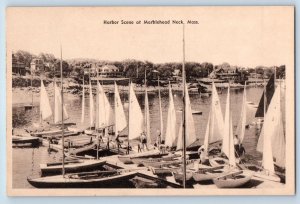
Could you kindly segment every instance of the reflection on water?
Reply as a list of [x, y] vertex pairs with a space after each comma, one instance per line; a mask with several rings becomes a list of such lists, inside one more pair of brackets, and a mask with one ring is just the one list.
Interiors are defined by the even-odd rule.
[[[40, 147], [38, 148], [13, 148], [13, 187], [18, 188], [26, 188], [31, 187], [25, 179], [29, 176], [39, 176], [39, 164], [49, 162], [60, 160], [60, 155], [54, 152], [48, 153], [47, 147]], [[198, 95], [190, 95], [191, 104], [193, 110], [202, 111], [202, 115], [194, 115], [195, 126], [197, 136], [202, 144], [207, 123], [208, 114], [211, 101], [211, 97], [201, 97]], [[25, 128], [33, 122], [38, 121], [39, 111], [39, 107], [36, 107], [32, 110], [25, 111], [23, 107], [13, 107], [13, 127], [19, 129]], [[159, 115], [158, 94], [156, 93], [149, 93], [150, 116], [151, 124], [151, 134], [153, 142], [156, 139], [157, 131], [160, 127]], [[255, 158], [259, 158], [262, 156], [257, 152], [255, 151], [258, 138], [258, 130], [255, 128], [246, 129], [246, 135], [243, 143], [246, 149], [246, 152]], [[243, 90], [231, 90], [231, 104], [234, 130], [236, 127], [240, 116], [242, 101]], [[69, 121], [72, 122], [79, 123], [81, 119], [81, 98], [79, 97], [73, 100], [69, 100], [65, 96], [66, 103], [66, 107], [70, 117]], [[262, 88], [249, 88], [247, 91], [247, 100], [258, 104], [263, 90]], [[161, 93], [162, 97], [163, 121], [165, 127], [167, 120], [168, 98], [168, 90]], [[180, 92], [173, 92], [174, 98], [175, 106], [179, 111], [182, 107], [182, 97]], [[221, 94], [219, 96], [220, 98], [223, 115], [225, 114], [225, 107], [227, 92], [226, 90]], [[88, 127], [89, 121], [89, 100], [88, 96], [86, 98], [85, 122]], [[144, 94], [138, 94], [137, 97], [140, 103], [142, 110], [144, 110]], [[256, 109], [249, 108], [247, 117], [248, 121], [253, 117]], [[113, 94], [109, 94], [108, 97], [113, 108], [114, 105]], [[181, 114], [178, 111], [177, 116], [177, 127], [179, 128]], [[121, 100], [127, 101], [127, 94], [121, 94]], [[129, 111], [125, 108], [126, 115]], [[53, 104], [53, 99], [51, 99], [51, 103]], [[125, 133], [128, 130], [124, 130]]]

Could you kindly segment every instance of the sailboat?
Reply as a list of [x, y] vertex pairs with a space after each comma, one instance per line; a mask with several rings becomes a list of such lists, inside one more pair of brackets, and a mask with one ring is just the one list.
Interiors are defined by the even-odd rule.
[[202, 153], [209, 162], [210, 165], [201, 164], [201, 166], [198, 165], [198, 170], [195, 172], [193, 172], [193, 176], [194, 180], [198, 182], [210, 180], [214, 178], [224, 174], [223, 165], [228, 161], [220, 157], [210, 158], [209, 157], [210, 152], [209, 145], [214, 144], [219, 142], [223, 140], [224, 132], [224, 126], [223, 115], [221, 109], [219, 97], [214, 83], [212, 83], [212, 98], [210, 110], [204, 139], [203, 148], [204, 151]]
[[[129, 88], [129, 125], [128, 143], [127, 147], [129, 151], [130, 141], [133, 140], [138, 140], [141, 134], [144, 130], [144, 121], [145, 123], [143, 116], [142, 111], [139, 104], [133, 89], [133, 85], [134, 84], [130, 83]], [[164, 156], [168, 154], [161, 154], [160, 150], [155, 149], [144, 152], [131, 154], [126, 155], [118, 156], [119, 160], [126, 164], [131, 163], [132, 163], [131, 158], [147, 158], [152, 157], [152, 158]]]
[[93, 134], [94, 130], [91, 128], [95, 128], [95, 118], [94, 111], [95, 113], [94, 108], [94, 99], [92, 90], [91, 79], [89, 79], [89, 108], [90, 124], [89, 123], [90, 127], [90, 128], [87, 129], [83, 132], [88, 135], [89, 135]]
[[85, 117], [85, 87], [84, 80], [84, 76], [83, 74], [83, 78], [82, 93], [82, 102], [81, 117], [80, 125], [74, 126], [74, 127], [72, 126], [68, 127], [69, 132], [70, 131], [79, 132], [84, 132], [84, 129], [87, 129], [84, 127]]
[[[43, 80], [41, 80], [40, 100], [40, 108], [39, 117], [40, 119], [38, 124], [34, 123], [33, 122], [33, 126], [38, 127], [44, 127], [43, 122], [50, 118], [53, 115], [51, 107], [49, 98], [46, 90], [44, 84]], [[59, 134], [63, 131], [60, 129], [56, 129], [54, 130], [48, 130], [37, 132], [30, 132], [31, 136], [35, 136], [39, 137], [43, 135], [46, 136], [55, 134]]]
[[246, 82], [244, 86], [243, 99], [242, 104], [241, 113], [237, 128], [235, 134], [236, 135], [238, 136], [239, 142], [241, 145], [243, 141], [244, 140], [246, 124], [247, 114], [247, 105], [246, 88]]
[[[274, 163], [281, 167], [285, 168], [285, 138], [282, 119], [281, 106], [281, 101], [280, 103], [281, 96], [280, 92], [281, 87], [279, 85], [275, 90], [275, 91], [270, 104], [268, 110], [265, 115], [264, 119], [264, 123], [261, 132], [258, 142], [257, 146], [257, 150], [263, 153], [262, 167], [261, 171], [255, 173], [255, 176], [258, 177], [278, 182], [280, 181], [280, 176], [276, 175]], [[266, 131], [266, 127], [268, 127], [268, 131]], [[275, 157], [275, 162], [273, 161]]]
[[225, 115], [224, 126], [224, 134], [222, 146], [222, 152], [226, 155], [228, 159], [228, 163], [225, 166], [226, 170], [225, 170], [227, 173], [213, 179], [213, 181], [219, 189], [220, 188], [232, 188], [239, 187], [245, 184], [250, 181], [253, 175], [253, 173], [249, 171], [245, 170], [239, 170], [237, 169], [235, 153], [233, 132], [232, 119], [232, 117], [230, 108], [230, 85], [229, 83], [227, 98]]
[[167, 119], [167, 123], [165, 137], [165, 146], [169, 147], [170, 148], [175, 146], [176, 136], [176, 113], [173, 96], [171, 86], [169, 82], [169, 103]]
[[114, 84], [114, 101], [115, 107], [114, 111], [115, 117], [115, 134], [122, 131], [123, 130], [127, 127], [127, 123], [125, 114], [124, 110], [120, 96], [118, 88], [116, 82]]
[[223, 137], [224, 126], [223, 115], [221, 109], [220, 101], [216, 87], [214, 83], [212, 83], [212, 97], [211, 104], [208, 121], [205, 134], [204, 143], [204, 152], [208, 157], [209, 151], [209, 144], [212, 144], [221, 141]]

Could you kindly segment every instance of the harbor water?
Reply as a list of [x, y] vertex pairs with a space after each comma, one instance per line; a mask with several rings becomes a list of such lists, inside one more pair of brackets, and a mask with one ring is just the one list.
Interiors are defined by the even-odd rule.
[[[27, 181], [27, 177], [37, 177], [40, 173], [39, 165], [42, 163], [57, 161], [61, 160], [61, 154], [56, 152], [49, 152], [47, 147], [43, 146], [35, 148], [13, 148], [12, 154], [13, 174], [13, 188], [33, 188]], [[211, 102], [211, 97], [202, 97], [198, 94], [190, 94], [191, 105], [193, 110], [202, 112], [202, 114], [195, 114], [194, 119], [196, 134], [201, 144], [203, 143]], [[16, 132], [24, 130], [24, 128], [29, 127], [34, 122], [38, 122], [39, 118], [39, 103], [35, 103], [33, 110], [25, 110], [21, 103], [13, 103], [13, 127]], [[260, 129], [256, 126], [250, 126], [250, 128], [246, 129], [245, 138], [243, 142], [248, 158], [257, 161], [261, 160], [261, 154], [255, 150], [258, 139]], [[160, 129], [158, 92], [149, 92], [149, 97], [151, 132], [152, 142], [154, 143], [158, 134], [158, 130]], [[64, 98], [69, 117], [68, 122], [80, 123], [81, 117], [81, 106], [82, 100], [80, 96], [66, 97]], [[243, 89], [231, 90], [231, 108], [233, 120], [233, 128], [236, 129], [240, 117], [243, 94]], [[254, 104], [258, 104], [264, 89], [260, 87], [247, 88], [247, 100], [253, 102]], [[178, 111], [176, 116], [178, 130], [181, 122], [182, 96], [180, 92], [173, 92], [174, 97], [175, 107]], [[168, 105], [169, 98], [168, 91], [164, 91], [161, 93], [162, 99], [162, 105], [164, 130], [166, 129]], [[225, 89], [219, 94], [223, 115], [224, 118], [225, 110], [225, 106], [227, 94], [227, 90]], [[247, 110], [247, 124], [250, 124], [254, 119], [256, 108], [249, 106]], [[85, 124], [87, 128], [89, 124], [89, 97], [86, 95], [85, 102]], [[125, 113], [128, 115], [127, 93], [121, 93], [121, 99], [125, 104]], [[143, 112], [144, 109], [144, 94], [136, 94]], [[113, 109], [114, 106], [114, 95], [111, 93], [107, 95]], [[53, 104], [53, 96], [50, 95], [50, 103]], [[126, 128], [122, 133], [127, 134], [128, 130]]]

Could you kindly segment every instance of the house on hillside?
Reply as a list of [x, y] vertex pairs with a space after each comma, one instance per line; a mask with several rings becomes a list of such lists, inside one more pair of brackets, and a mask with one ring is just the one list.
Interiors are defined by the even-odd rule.
[[45, 71], [45, 66], [43, 60], [38, 58], [33, 58], [30, 64], [30, 70], [33, 72], [41, 72]]
[[95, 64], [93, 64], [90, 69], [91, 75], [93, 76], [97, 76], [97, 75], [101, 78], [113, 78], [122, 77], [122, 73], [118, 70], [120, 69], [114, 65], [102, 65], [102, 66]]
[[15, 75], [25, 76], [27, 71], [26, 72], [25, 63], [23, 62], [19, 62], [14, 55], [13, 53], [12, 56], [12, 74]]
[[227, 67], [229, 68], [219, 68], [214, 70], [209, 74], [209, 78], [213, 79], [226, 80], [235, 80], [239, 78], [240, 77], [240, 73], [237, 68], [233, 68]]

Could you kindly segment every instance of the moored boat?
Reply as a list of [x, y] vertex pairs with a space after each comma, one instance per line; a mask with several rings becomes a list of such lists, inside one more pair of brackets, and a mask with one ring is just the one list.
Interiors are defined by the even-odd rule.
[[242, 171], [231, 172], [229, 173], [213, 179], [213, 181], [218, 188], [235, 188], [240, 187], [244, 185], [250, 181], [254, 173], [246, 170], [244, 170]]
[[43, 177], [34, 179], [30, 178], [27, 178], [28, 182], [33, 186], [37, 188], [120, 188], [129, 187], [125, 184], [129, 183], [125, 181], [127, 181], [135, 176], [138, 172], [129, 172], [121, 173], [120, 171], [112, 170], [107, 171], [101, 171], [89, 172], [69, 174], [52, 176]]
[[224, 174], [224, 170], [222, 166], [218, 166], [220, 167], [213, 167], [201, 168], [196, 171], [192, 173], [193, 177], [194, 180], [198, 182], [204, 181], [208, 181], [213, 179], [214, 178], [218, 177]]
[[[96, 170], [100, 167], [104, 165], [107, 162], [103, 160], [85, 160], [79, 161], [81, 160], [76, 160], [74, 161], [70, 161], [68, 162], [66, 161], [64, 166], [66, 174], [67, 173], [73, 173], [87, 171], [91, 171]], [[40, 168], [42, 175], [51, 174], [57, 174], [61, 173], [62, 169], [62, 163], [58, 162], [56, 163], [54, 163], [40, 164]]]
[[15, 144], [29, 144], [33, 146], [38, 146], [36, 145], [40, 144], [41, 140], [40, 142], [40, 138], [29, 136], [19, 136], [13, 135], [12, 138], [12, 143]]

